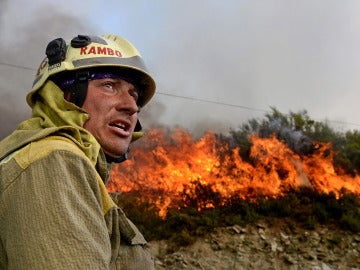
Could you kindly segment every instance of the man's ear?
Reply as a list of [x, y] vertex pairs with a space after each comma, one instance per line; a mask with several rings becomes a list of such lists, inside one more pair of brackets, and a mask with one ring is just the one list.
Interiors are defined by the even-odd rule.
[[71, 91], [64, 91], [64, 99], [69, 102], [70, 102], [71, 98]]

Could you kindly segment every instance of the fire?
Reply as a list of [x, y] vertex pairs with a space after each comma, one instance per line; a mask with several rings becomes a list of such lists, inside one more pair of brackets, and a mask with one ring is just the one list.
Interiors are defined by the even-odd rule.
[[176, 205], [185, 187], [191, 187], [195, 181], [211, 186], [213, 190], [220, 193], [225, 198], [235, 195], [244, 198], [249, 198], [261, 195], [268, 196], [282, 195], [287, 191], [302, 186], [308, 186], [322, 192], [334, 192], [337, 196], [343, 188], [351, 192], [360, 194], [360, 175], [352, 176], [335, 170], [333, 163], [333, 153], [331, 149], [331, 144], [318, 143], [316, 151], [310, 155], [301, 156], [295, 153], [282, 142], [274, 137], [262, 138], [256, 135], [251, 135], [250, 161], [243, 161], [239, 154], [239, 148], [231, 149], [225, 142], [221, 142], [214, 133], [208, 132], [201, 139], [193, 140], [191, 134], [181, 129], [178, 129], [169, 134], [162, 130], [151, 130], [138, 146], [131, 151], [131, 158], [127, 161], [114, 167], [112, 171], [112, 178], [107, 187], [110, 192], [122, 192], [137, 191], [159, 207], [161, 216], [165, 214], [168, 207]]

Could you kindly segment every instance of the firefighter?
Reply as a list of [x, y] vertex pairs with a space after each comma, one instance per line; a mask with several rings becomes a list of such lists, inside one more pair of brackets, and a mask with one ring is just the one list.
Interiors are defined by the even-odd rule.
[[147, 242], [135, 226], [115, 203], [107, 192], [105, 185], [109, 180], [109, 171], [114, 164], [125, 160], [131, 142], [141, 137], [141, 126], [138, 117], [139, 110], [150, 101], [155, 91], [155, 82], [149, 74], [137, 49], [124, 38], [113, 35], [91, 36], [79, 35], [68, 41], [59, 38], [51, 41], [46, 48], [46, 56], [40, 65], [35, 78], [32, 89], [25, 99], [32, 109], [32, 116], [20, 124], [14, 132], [0, 142], [0, 269], [143, 269], [154, 269], [154, 261], [148, 250]]

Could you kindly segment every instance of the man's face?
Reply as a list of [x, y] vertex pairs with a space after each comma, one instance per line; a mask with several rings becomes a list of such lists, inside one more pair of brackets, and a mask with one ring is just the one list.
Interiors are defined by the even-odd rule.
[[126, 81], [121, 79], [107, 78], [89, 81], [87, 96], [82, 107], [89, 115], [89, 119], [84, 123], [84, 128], [94, 135], [97, 140], [106, 154], [115, 158], [119, 157], [126, 152], [131, 141], [133, 132], [137, 123], [138, 115], [138, 107], [136, 103], [138, 98], [138, 94], [134, 86]]

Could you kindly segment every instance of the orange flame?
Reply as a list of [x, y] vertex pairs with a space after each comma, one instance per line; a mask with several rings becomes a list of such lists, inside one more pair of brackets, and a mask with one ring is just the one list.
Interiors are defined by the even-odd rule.
[[110, 192], [127, 192], [136, 190], [158, 206], [160, 210], [160, 215], [164, 216], [168, 207], [175, 204], [184, 190], [184, 186], [191, 186], [194, 180], [211, 185], [214, 191], [218, 192], [225, 198], [235, 195], [244, 198], [249, 198], [261, 195], [268, 196], [283, 195], [286, 191], [302, 186], [308, 186], [322, 192], [334, 192], [337, 196], [343, 188], [360, 195], [360, 175], [352, 176], [335, 170], [333, 163], [333, 154], [330, 143], [317, 143], [317, 149], [312, 155], [302, 156], [295, 153], [283, 143], [274, 137], [268, 138], [261, 138], [253, 134], [250, 139], [252, 143], [250, 154], [251, 162], [243, 161], [239, 154], [239, 148], [230, 149], [228, 145], [219, 141], [215, 134], [209, 132], [196, 141], [192, 140], [191, 134], [178, 128], [169, 135], [161, 130], [151, 130], [142, 141], [142, 145], [134, 148], [131, 153], [131, 159], [114, 167], [112, 171], [112, 178], [107, 187]]

